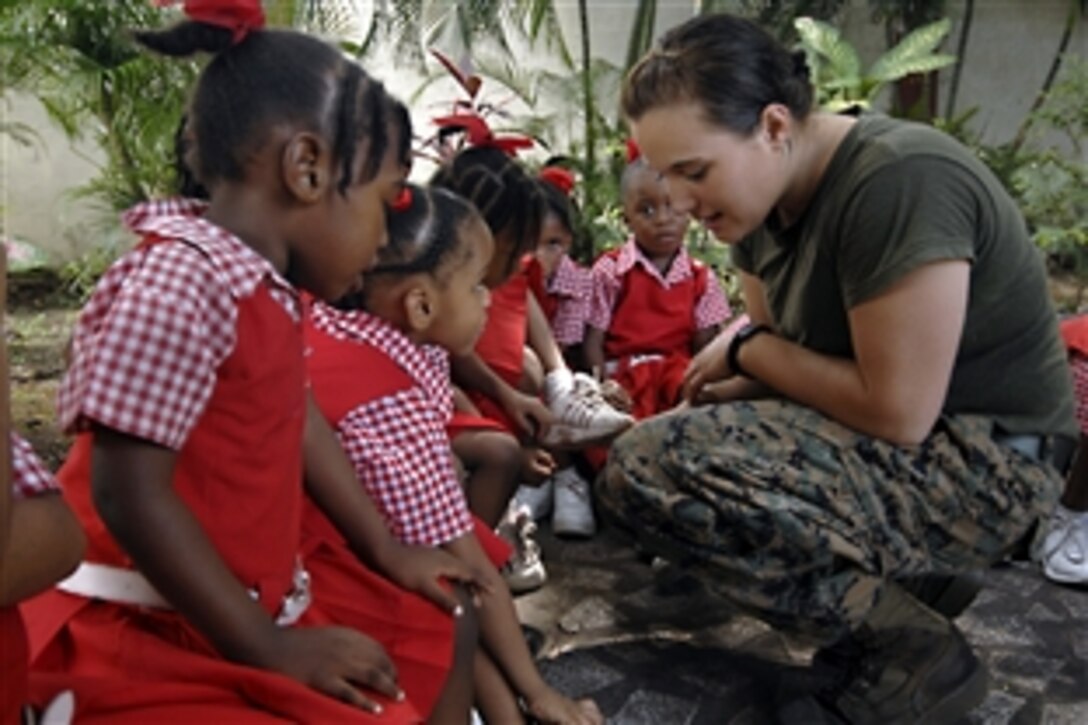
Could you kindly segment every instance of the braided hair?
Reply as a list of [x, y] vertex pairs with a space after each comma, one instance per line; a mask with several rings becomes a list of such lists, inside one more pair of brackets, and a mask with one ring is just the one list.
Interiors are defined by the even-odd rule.
[[[185, 21], [163, 31], [137, 31], [136, 39], [150, 49], [168, 56], [187, 57], [203, 51], [215, 55], [198, 80], [188, 108], [188, 127], [194, 149], [187, 158], [193, 177], [208, 188], [220, 180], [242, 180], [246, 160], [265, 143], [273, 127], [288, 122], [328, 139], [342, 171], [336, 188], [343, 195], [351, 184], [369, 181], [377, 175], [389, 141], [389, 122], [399, 125], [394, 106], [381, 84], [327, 43], [297, 32], [286, 30], [254, 30], [235, 44], [232, 30], [197, 21]], [[360, 179], [352, 178], [358, 146], [364, 138], [369, 142]]]
[[509, 277], [521, 256], [536, 246], [546, 206], [541, 184], [505, 153], [497, 148], [478, 146], [462, 150], [448, 164], [437, 171], [431, 183], [450, 190], [464, 197], [476, 207], [494, 236], [497, 246], [502, 240], [513, 245], [503, 249], [496, 247], [495, 258], [505, 256], [504, 277]]

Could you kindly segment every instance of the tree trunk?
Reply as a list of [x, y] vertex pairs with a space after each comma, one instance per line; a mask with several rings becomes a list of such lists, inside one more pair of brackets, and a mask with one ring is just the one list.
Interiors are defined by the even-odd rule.
[[1034, 115], [1043, 104], [1060, 71], [1066, 52], [1071, 41], [1078, 17], [1086, 3], [1081, 0], [1071, 0], [1063, 33], [1049, 70], [1039, 91], [1011, 143], [1011, 149], [1014, 153], [1021, 148], [1027, 139], [1028, 132], [1034, 120]]
[[585, 121], [584, 133], [585, 153], [585, 160], [584, 175], [587, 188], [595, 188], [594, 182], [597, 173], [596, 162], [596, 133], [594, 91], [591, 74], [590, 35], [587, 0], [579, 0], [578, 4], [581, 42], [581, 82], [583, 98], [583, 109]]
[[966, 0], [963, 20], [958, 41], [956, 54], [957, 60], [952, 69], [952, 76], [944, 116], [950, 119], [954, 117], [957, 98], [964, 60], [973, 19], [974, 8], [975, 4], [974, 0]]

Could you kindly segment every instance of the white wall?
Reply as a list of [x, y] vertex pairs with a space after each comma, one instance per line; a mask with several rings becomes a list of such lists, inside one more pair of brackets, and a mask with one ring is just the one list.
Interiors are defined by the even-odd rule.
[[[1069, 0], [977, 0], [971, 36], [963, 63], [957, 111], [980, 106], [975, 125], [987, 143], [1010, 141], [1046, 75], [1061, 35]], [[42, 110], [33, 99], [16, 98], [8, 116], [32, 124], [46, 140], [45, 150], [34, 153], [0, 139], [0, 198], [4, 232], [39, 243], [61, 256], [70, 256], [78, 249], [86, 249], [100, 238], [88, 230], [100, 216], [87, 201], [72, 200], [69, 191], [90, 178], [100, 154], [87, 146], [72, 149], [62, 135], [50, 125]], [[635, 0], [589, 0], [592, 53], [621, 65], [625, 58]], [[867, 0], [855, 0], [843, 23], [844, 34], [859, 50], [867, 64], [884, 50], [883, 28], [870, 24]], [[391, 91], [407, 102], [421, 85], [422, 76], [404, 69], [397, 59], [386, 56], [367, 61], [367, 69], [386, 82]], [[434, 131], [429, 119], [443, 109], [439, 106], [457, 96], [451, 81], [441, 81], [411, 103], [418, 133], [425, 136]], [[692, 16], [694, 0], [658, 0], [656, 35]], [[576, 54], [580, 47], [576, 0], [558, 0], [560, 20], [570, 50]], [[955, 53], [963, 10], [963, 0], [948, 0], [948, 12], [955, 23], [944, 48]], [[1069, 50], [1088, 58], [1088, 21], [1081, 20]], [[521, 47], [516, 50], [519, 63], [529, 66], [548, 65], [546, 60]], [[943, 108], [952, 73], [945, 69], [939, 78], [940, 102]], [[421, 162], [413, 178], [427, 179], [432, 168]], [[510, 97], [492, 86], [484, 86], [499, 99]], [[512, 102], [513, 112], [528, 110]]]
[[42, 141], [27, 149], [0, 133], [0, 209], [2, 234], [30, 241], [42, 247], [58, 259], [70, 258], [79, 249], [86, 249], [96, 245], [95, 231], [100, 229], [104, 214], [87, 199], [73, 199], [72, 192], [93, 177], [104, 156], [101, 150], [92, 144], [71, 145], [60, 130], [50, 121], [41, 105], [32, 97], [11, 95], [3, 110], [5, 121], [26, 123], [40, 135]]

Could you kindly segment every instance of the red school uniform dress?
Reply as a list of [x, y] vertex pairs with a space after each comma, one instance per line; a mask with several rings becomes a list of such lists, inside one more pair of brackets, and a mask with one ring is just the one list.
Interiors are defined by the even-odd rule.
[[[0, 670], [4, 674], [0, 686], [0, 725], [12, 725], [20, 722], [22, 708], [27, 699], [29, 652], [26, 631], [18, 606], [0, 607]], [[56, 482], [26, 441], [13, 432], [9, 434], [11, 453], [12, 492], [15, 499], [25, 499], [60, 492]]]
[[[530, 292], [530, 279], [524, 268], [520, 267], [501, 285], [491, 291], [486, 323], [474, 351], [486, 365], [509, 385], [517, 388], [523, 373], [528, 314], [528, 296]], [[450, 437], [454, 438], [461, 432], [474, 429], [497, 430], [519, 435], [519, 427], [506, 413], [500, 404], [478, 391], [466, 390], [466, 394], [481, 412], [482, 417], [459, 412], [454, 414], [448, 427]]]
[[638, 420], [670, 408], [678, 402], [682, 377], [692, 354], [692, 346], [696, 332], [721, 324], [730, 316], [730, 308], [716, 277], [706, 265], [692, 258], [681, 246], [664, 277], [631, 237], [623, 246], [600, 255], [592, 270], [593, 293], [587, 324], [605, 332], [604, 348], [607, 373], [629, 392], [634, 404], [633, 414]]
[[1061, 321], [1060, 331], [1069, 355], [1069, 363], [1074, 385], [1076, 415], [1082, 435], [1088, 435], [1088, 315], [1080, 315]]
[[[108, 271], [79, 316], [73, 340], [73, 359], [57, 397], [62, 428], [78, 435], [58, 478], [89, 539], [86, 559], [72, 576], [25, 606], [32, 660], [31, 700], [40, 708], [59, 685], [74, 691], [77, 721], [120, 723], [179, 721], [232, 722], [371, 722], [375, 717], [322, 694], [287, 676], [226, 661], [142, 576], [96, 514], [90, 491], [91, 422], [177, 451], [173, 488], [201, 527], [229, 570], [280, 626], [329, 623], [309, 601], [306, 575], [298, 567], [302, 502], [302, 436], [305, 413], [305, 380], [299, 298], [266, 260], [234, 236], [202, 218], [203, 205], [190, 199], [139, 205], [124, 215], [125, 224], [143, 240]], [[388, 702], [386, 722], [419, 722], [411, 706]]]
[[[315, 302], [306, 320], [307, 366], [314, 399], [336, 433], [361, 482], [396, 538], [405, 544], [437, 547], [473, 532], [496, 567], [502, 567], [511, 553], [510, 547], [470, 513], [455, 468], [447, 428], [453, 409], [447, 352], [435, 346], [418, 346], [388, 323], [364, 311], [343, 311]], [[365, 569], [321, 511], [308, 502], [303, 522], [305, 562], [312, 575], [315, 596], [333, 618], [366, 631], [393, 616], [404, 632], [387, 646], [397, 662], [400, 684], [414, 703], [428, 711], [438, 697], [452, 661], [452, 632], [449, 615], [430, 603], [404, 600], [374, 613], [359, 606], [360, 599], [369, 596], [376, 576]]]
[[548, 320], [557, 343], [563, 348], [583, 343], [592, 290], [591, 271], [577, 264], [567, 255], [562, 256], [551, 278], [545, 278], [543, 267], [534, 255], [527, 255], [522, 262], [529, 280], [529, 286]]

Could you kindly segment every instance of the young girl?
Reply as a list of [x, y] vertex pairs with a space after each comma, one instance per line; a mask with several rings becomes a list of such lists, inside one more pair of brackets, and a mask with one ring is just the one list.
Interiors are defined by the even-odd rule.
[[575, 181], [571, 171], [557, 166], [547, 166], [540, 171], [541, 187], [546, 205], [546, 211], [541, 224], [540, 238], [532, 255], [526, 258], [526, 266], [530, 287], [547, 318], [557, 344], [561, 347], [568, 362], [574, 368], [583, 368], [581, 349], [592, 290], [590, 271], [573, 260], [570, 255], [575, 236], [574, 210], [570, 198]]
[[673, 208], [667, 187], [644, 161], [635, 157], [625, 169], [620, 182], [624, 217], [632, 236], [622, 245], [599, 256], [592, 269], [593, 295], [586, 323], [585, 352], [587, 364], [619, 383], [632, 399], [632, 412], [638, 420], [675, 407], [681, 401], [681, 381], [690, 361], [719, 331], [732, 312], [714, 271], [689, 255], [684, 243], [689, 219]]
[[[467, 392], [485, 416], [502, 422], [511, 433], [527, 438], [529, 446], [576, 447], [613, 437], [631, 425], [633, 418], [610, 407], [600, 395], [599, 387], [589, 375], [573, 374], [566, 364], [539, 304], [528, 289], [528, 278], [520, 268], [520, 259], [538, 242], [544, 207], [538, 182], [528, 176], [515, 161], [496, 147], [480, 146], [465, 149], [436, 174], [434, 182], [465, 196], [479, 209], [493, 235], [496, 250], [484, 280], [494, 296], [485, 329], [473, 352], [453, 358], [454, 381]], [[589, 487], [583, 482], [568, 489], [564, 533], [588, 536], [595, 530]], [[534, 360], [544, 379], [530, 379], [527, 359]]]
[[[337, 309], [315, 304], [308, 328], [310, 378], [316, 400], [354, 462], [356, 473], [398, 538], [406, 544], [442, 547], [482, 574], [481, 643], [476, 665], [477, 703], [487, 722], [522, 723], [521, 699], [529, 716], [551, 723], [600, 723], [601, 717], [592, 701], [573, 702], [547, 685], [536, 669], [522, 636], [510, 595], [496, 569], [509, 552], [486, 525], [474, 524], [455, 472], [446, 426], [453, 412], [447, 356], [471, 351], [485, 323], [489, 294], [483, 283], [495, 246], [485, 223], [471, 205], [442, 188], [408, 187], [406, 198], [389, 218], [389, 245], [380, 252], [378, 264], [366, 276], [362, 293], [342, 300]], [[356, 565], [350, 551], [330, 539], [319, 511], [307, 518], [307, 534], [325, 546], [324, 560], [311, 564], [317, 581], [327, 569], [340, 573], [338, 597], [349, 602], [358, 590], [349, 573]]]
[[[333, 47], [295, 32], [260, 30], [260, 5], [219, 3], [208, 14], [163, 32], [137, 35], [145, 45], [171, 55], [213, 52], [189, 106], [192, 170], [211, 196], [208, 204], [185, 199], [139, 205], [124, 220], [142, 241], [107, 272], [80, 316], [72, 343], [72, 362], [58, 395], [62, 426], [79, 434], [59, 478], [89, 537], [87, 560], [70, 577], [27, 609], [35, 670], [75, 691], [77, 719], [89, 721], [334, 722], [416, 722], [428, 715], [442, 722], [465, 722], [470, 704], [474, 617], [447, 617], [445, 631], [433, 631], [427, 645], [449, 652], [456, 627], [456, 667], [433, 711], [406, 694], [396, 676], [401, 666], [375, 639], [335, 623], [311, 596], [308, 573], [298, 565], [303, 488], [325, 510], [358, 557], [406, 589], [418, 590], [455, 614], [468, 601], [450, 593], [437, 577], [470, 580], [468, 568], [443, 552], [405, 547], [393, 539], [355, 481], [351, 465], [306, 393], [298, 285], [322, 298], [337, 299], [354, 287], [384, 238], [384, 207], [404, 182], [407, 126], [382, 87]], [[410, 623], [374, 634], [387, 642], [415, 634]], [[408, 595], [388, 585], [389, 607]], [[31, 698], [40, 706], [47, 695], [31, 682]]]

